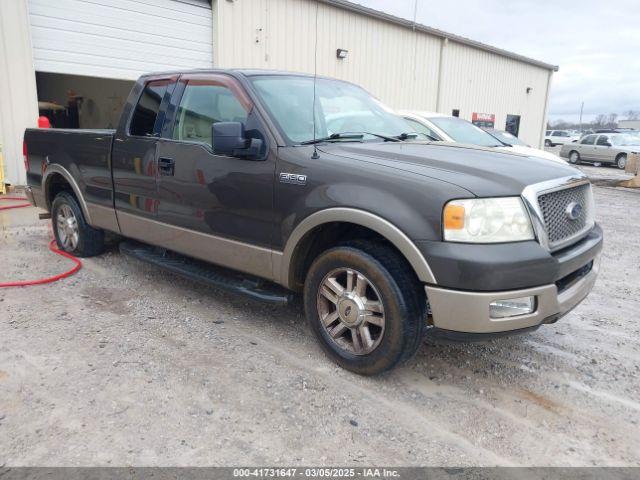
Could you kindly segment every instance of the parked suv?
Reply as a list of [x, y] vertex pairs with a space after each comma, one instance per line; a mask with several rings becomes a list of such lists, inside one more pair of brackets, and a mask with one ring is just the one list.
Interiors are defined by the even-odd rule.
[[31, 202], [50, 212], [56, 240], [61, 249], [79, 256], [97, 255], [103, 250], [105, 232], [113, 232], [127, 239], [120, 244], [121, 251], [180, 274], [267, 301], [283, 303], [291, 292], [300, 292], [311, 328], [328, 355], [342, 366], [360, 374], [378, 374], [413, 356], [426, 334], [466, 340], [527, 331], [558, 320], [585, 298], [595, 282], [603, 232], [595, 222], [591, 184], [581, 172], [570, 166], [491, 149], [432, 142], [414, 135], [407, 123], [358, 86], [338, 80], [297, 74], [246, 70], [211, 70], [145, 75], [134, 85], [116, 130], [26, 129], [24, 151]]
[[557, 145], [563, 145], [567, 143], [571, 143], [579, 140], [580, 136], [565, 130], [547, 130], [545, 134], [545, 143], [544, 141], [546, 147], [553, 147]]

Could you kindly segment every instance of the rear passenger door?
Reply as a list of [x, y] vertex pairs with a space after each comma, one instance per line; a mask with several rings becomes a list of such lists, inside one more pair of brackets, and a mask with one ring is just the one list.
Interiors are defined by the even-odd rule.
[[612, 150], [609, 136], [605, 135], [600, 135], [597, 139], [595, 144], [594, 153], [594, 160], [603, 163], [612, 162], [614, 158], [610, 158]]
[[156, 148], [164, 120], [164, 113], [177, 77], [156, 78], [134, 88], [122, 116], [123, 120], [117, 131], [111, 155], [114, 190], [114, 201], [122, 234], [140, 239], [139, 233], [144, 231], [144, 226], [140, 224], [139, 218], [155, 218], [157, 209], [156, 162]]

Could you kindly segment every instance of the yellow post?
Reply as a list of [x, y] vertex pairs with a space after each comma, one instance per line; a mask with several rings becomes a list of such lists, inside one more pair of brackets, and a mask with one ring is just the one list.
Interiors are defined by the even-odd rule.
[[0, 194], [5, 195], [6, 191], [4, 180], [4, 167], [2, 151], [2, 144], [0, 144]]

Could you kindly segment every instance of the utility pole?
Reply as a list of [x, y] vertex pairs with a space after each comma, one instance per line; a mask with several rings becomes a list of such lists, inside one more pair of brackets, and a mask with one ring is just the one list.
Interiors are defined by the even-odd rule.
[[584, 102], [583, 100], [581, 104], [580, 115], [580, 121], [579, 119], [580, 127], [580, 132], [581, 134], [583, 130], [582, 126], [583, 110], [584, 106]]

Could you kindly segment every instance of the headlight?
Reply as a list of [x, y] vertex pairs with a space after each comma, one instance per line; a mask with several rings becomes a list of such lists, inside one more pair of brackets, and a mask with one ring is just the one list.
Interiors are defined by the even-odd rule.
[[529, 216], [520, 197], [504, 197], [500, 198], [489, 198], [454, 200], [449, 202], [444, 208], [443, 219], [444, 240], [455, 242], [486, 243], [515, 242], [534, 239], [534, 234]]

